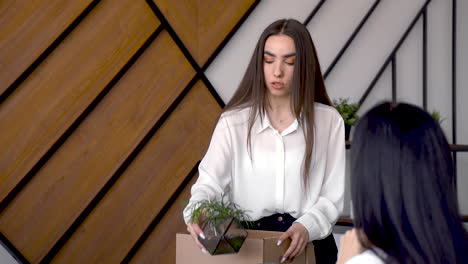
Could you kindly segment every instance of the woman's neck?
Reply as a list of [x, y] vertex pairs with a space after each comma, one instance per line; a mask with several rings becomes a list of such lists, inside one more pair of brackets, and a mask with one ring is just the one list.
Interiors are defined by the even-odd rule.
[[290, 112], [291, 109], [290, 104], [290, 98], [289, 96], [287, 97], [269, 97], [268, 99], [268, 103], [267, 105], [268, 111], [276, 113], [279, 112]]
[[291, 125], [295, 118], [295, 117], [291, 110], [290, 103], [290, 98], [270, 98], [268, 102], [267, 109], [267, 113], [270, 120], [271, 125], [276, 128], [280, 132], [284, 131], [283, 130]]

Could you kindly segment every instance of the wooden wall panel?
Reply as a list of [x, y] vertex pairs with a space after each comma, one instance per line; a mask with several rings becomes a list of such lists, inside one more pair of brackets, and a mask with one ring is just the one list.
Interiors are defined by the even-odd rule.
[[171, 25], [171, 26], [176, 32], [178, 36], [182, 41], [192, 56], [192, 57], [196, 58], [196, 56], [198, 45], [198, 32], [197, 25], [198, 17], [197, 19], [198, 11], [198, 0], [152, 0], [157, 6]]
[[[46, 257], [56, 263], [119, 263], [130, 250], [138, 247], [132, 263], [175, 263], [175, 233], [186, 231], [182, 217], [183, 201], [188, 200], [190, 188], [197, 176], [185, 187], [186, 179], [205, 152], [215, 121], [221, 110], [214, 96], [200, 80], [185, 95], [190, 79], [204, 77], [199, 67], [193, 69], [181, 50], [180, 42], [174, 41], [165, 29], [172, 28], [189, 52], [199, 65], [203, 66], [245, 14], [258, 1], [250, 0], [229, 1], [224, 0], [130, 0], [24, 1], [0, 0], [0, 95], [4, 95], [0, 104], [0, 223], [0, 234], [23, 256], [33, 263], [38, 263]], [[170, 24], [160, 22], [154, 12], [153, 1]], [[15, 90], [2, 94], [20, 75], [22, 81]], [[34, 69], [26, 69], [41, 56], [46, 58]], [[149, 139], [148, 132], [154, 133], [155, 124], [161, 127]], [[176, 98], [185, 93], [181, 102]], [[139, 244], [150, 233], [148, 239]]]
[[246, 0], [238, 1], [224, 0], [220, 1], [214, 0], [208, 1], [202, 0], [198, 0], [199, 4], [198, 43], [198, 50], [197, 55], [200, 62], [204, 63], [210, 56], [250, 7], [254, 2], [254, 0]]
[[53, 42], [92, 1], [90, 0], [67, 1], [57, 0], [43, 0], [39, 1], [21, 0], [2, 0], [0, 3], [0, 94], [2, 94], [21, 74]]
[[[209, 138], [211, 134], [211, 126], [217, 117], [220, 108], [204, 86], [199, 84], [193, 88], [151, 140], [137, 158], [108, 193], [101, 203], [87, 219], [56, 257], [53, 262], [60, 263], [117, 263], [121, 261], [169, 199], [204, 153]], [[206, 111], [201, 111], [201, 104]], [[177, 218], [181, 218], [181, 210]], [[159, 241], [165, 241], [166, 237]], [[179, 208], [177, 204], [173, 206]]]
[[131, 261], [130, 263], [141, 264], [141, 263], [150, 264], [154, 263], [163, 264], [172, 264], [176, 263], [176, 233], [187, 232], [185, 223], [182, 217], [182, 212], [185, 202], [189, 200], [191, 187], [195, 182], [198, 177], [198, 173], [187, 185], [183, 191], [176, 200], [173, 205], [164, 216], [151, 234]]
[[83, 111], [124, 65], [157, 27], [159, 23], [145, 2], [130, 0], [114, 1], [109, 0], [100, 2], [72, 33], [43, 63], [0, 107], [0, 149], [0, 200], [2, 200]]
[[238, 0], [234, 1], [226, 0], [153, 0], [157, 5], [165, 17], [177, 33], [180, 38], [191, 54], [200, 66], [203, 65], [232, 29], [254, 2], [254, 0]]
[[0, 229], [24, 255], [35, 262], [43, 257], [99, 191], [189, 82], [194, 74], [193, 69], [166, 32], [162, 32], [153, 44], [78, 128], [9, 206], [0, 217]]

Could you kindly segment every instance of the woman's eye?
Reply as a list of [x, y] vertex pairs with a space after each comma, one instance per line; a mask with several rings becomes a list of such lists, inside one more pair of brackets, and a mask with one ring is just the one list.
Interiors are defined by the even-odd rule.
[[271, 64], [275, 61], [271, 60], [266, 60], [265, 58], [264, 62], [268, 64]]
[[288, 65], [294, 65], [295, 64], [295, 60], [285, 60], [284, 62]]

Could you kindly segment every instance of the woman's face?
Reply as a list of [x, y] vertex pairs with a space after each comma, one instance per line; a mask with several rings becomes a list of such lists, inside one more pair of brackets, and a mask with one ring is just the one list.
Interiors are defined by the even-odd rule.
[[264, 59], [263, 68], [266, 88], [269, 96], [274, 97], [289, 97], [291, 92], [291, 86], [293, 75], [296, 53], [295, 44], [292, 38], [286, 35], [273, 35], [268, 37], [265, 43], [264, 52]]

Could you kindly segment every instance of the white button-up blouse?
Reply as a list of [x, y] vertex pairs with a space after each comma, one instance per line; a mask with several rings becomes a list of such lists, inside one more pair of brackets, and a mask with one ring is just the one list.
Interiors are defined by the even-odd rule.
[[330, 234], [333, 226], [342, 210], [345, 178], [345, 154], [344, 123], [338, 112], [332, 107], [315, 102], [314, 143], [307, 193], [305, 190], [301, 170], [304, 157], [305, 145], [303, 130], [296, 120], [280, 134], [271, 124], [267, 116], [255, 119], [251, 134], [251, 159], [247, 145], [248, 123], [250, 108], [229, 111], [222, 114], [214, 130], [209, 147], [199, 166], [199, 178], [192, 187], [190, 201], [184, 212], [185, 223], [189, 222], [191, 211], [189, 207], [200, 200], [219, 199], [221, 193], [226, 192], [231, 200], [241, 208], [254, 220], [277, 213], [289, 213], [308, 229], [310, 241], [323, 238]]

